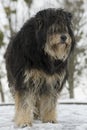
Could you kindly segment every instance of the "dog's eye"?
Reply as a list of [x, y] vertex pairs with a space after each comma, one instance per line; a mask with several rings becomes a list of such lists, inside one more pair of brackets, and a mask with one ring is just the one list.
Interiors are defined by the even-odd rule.
[[73, 20], [72, 19], [72, 15], [69, 11], [67, 14], [67, 16], [69, 21]]
[[41, 29], [43, 25], [43, 21], [41, 19], [37, 18], [36, 20], [36, 24], [38, 29]]

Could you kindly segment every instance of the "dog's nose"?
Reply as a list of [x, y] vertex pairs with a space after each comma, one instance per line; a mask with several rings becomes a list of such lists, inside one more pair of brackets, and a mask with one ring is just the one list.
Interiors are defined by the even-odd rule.
[[65, 43], [64, 42], [66, 41], [67, 37], [66, 35], [61, 35], [60, 39], [61, 37], [61, 42]]

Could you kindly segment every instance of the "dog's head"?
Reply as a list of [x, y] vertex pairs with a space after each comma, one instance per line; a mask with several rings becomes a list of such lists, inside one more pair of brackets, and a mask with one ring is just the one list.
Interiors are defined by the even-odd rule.
[[39, 48], [39, 49], [43, 50], [45, 54], [47, 54], [51, 57], [56, 60], [60, 60], [65, 61], [69, 55], [74, 46], [75, 42], [74, 35], [72, 30], [72, 26], [71, 21], [72, 17], [71, 13], [65, 11], [61, 9], [45, 9], [47, 10], [43, 10], [37, 13], [35, 17], [36, 23], [36, 37]]

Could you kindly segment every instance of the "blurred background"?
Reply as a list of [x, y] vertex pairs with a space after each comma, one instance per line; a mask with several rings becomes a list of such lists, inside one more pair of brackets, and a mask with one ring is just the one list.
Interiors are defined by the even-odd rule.
[[4, 102], [7, 103], [13, 102], [12, 96], [11, 95], [9, 91], [8, 84], [7, 80], [5, 67], [4, 56], [5, 51], [10, 39], [16, 32], [20, 30], [26, 20], [33, 16], [38, 11], [42, 9], [53, 7], [54, 8], [62, 8], [72, 13], [73, 15], [73, 26], [76, 39], [76, 48], [73, 54], [70, 58], [70, 62], [68, 66], [70, 68], [68, 81], [66, 82], [65, 87], [62, 92], [61, 95], [61, 99], [70, 99], [70, 98], [78, 100], [86, 100], [87, 98], [87, 1], [85, 0], [0, 0], [0, 103]]

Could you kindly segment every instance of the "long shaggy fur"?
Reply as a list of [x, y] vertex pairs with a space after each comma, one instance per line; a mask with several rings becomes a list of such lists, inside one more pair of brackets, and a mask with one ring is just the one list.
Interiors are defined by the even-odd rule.
[[21, 29], [12, 39], [7, 48], [7, 50], [5, 56], [6, 63], [7, 73], [9, 84], [9, 86], [15, 98], [15, 104], [16, 108], [15, 121], [18, 126], [22, 126], [31, 125], [33, 121], [33, 116], [38, 117], [44, 122], [50, 122], [55, 123], [56, 121], [56, 104], [58, 96], [62, 89], [67, 76], [67, 64], [70, 54], [74, 48], [75, 44], [74, 34], [73, 34], [71, 21], [72, 17], [71, 13], [65, 11], [61, 9], [47, 9], [39, 12], [33, 17], [27, 21]]

